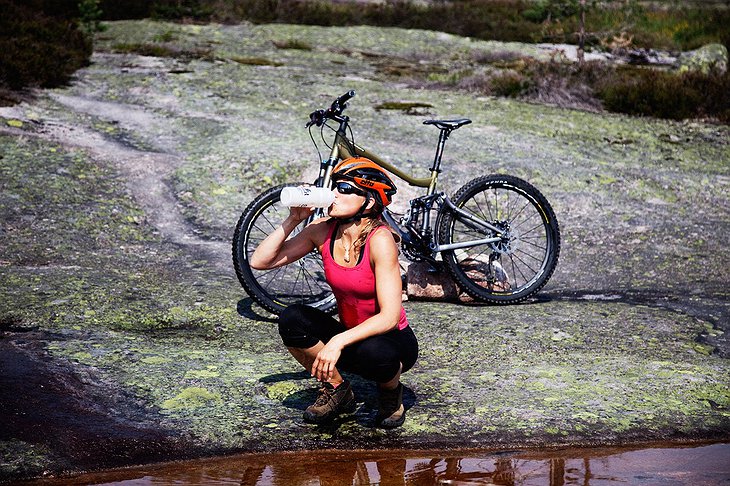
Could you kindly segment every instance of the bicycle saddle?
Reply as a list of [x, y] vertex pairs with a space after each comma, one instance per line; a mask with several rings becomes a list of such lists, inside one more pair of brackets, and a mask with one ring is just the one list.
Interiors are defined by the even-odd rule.
[[442, 130], [454, 130], [464, 125], [470, 124], [472, 121], [469, 119], [458, 119], [454, 120], [427, 120], [423, 122], [423, 124], [430, 125], [434, 125]]

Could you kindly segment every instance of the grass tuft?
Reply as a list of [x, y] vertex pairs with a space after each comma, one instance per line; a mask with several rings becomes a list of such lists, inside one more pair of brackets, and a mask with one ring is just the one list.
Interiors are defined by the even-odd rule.
[[311, 45], [303, 41], [295, 39], [290, 39], [282, 41], [272, 41], [273, 44], [279, 49], [307, 50], [308, 51], [313, 49]]

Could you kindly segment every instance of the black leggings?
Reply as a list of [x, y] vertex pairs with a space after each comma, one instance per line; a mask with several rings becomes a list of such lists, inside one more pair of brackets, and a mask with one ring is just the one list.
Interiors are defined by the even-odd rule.
[[[408, 371], [414, 364], [418, 355], [418, 343], [412, 330], [409, 326], [402, 330], [395, 329], [383, 334], [370, 337], [345, 347], [337, 363], [338, 369], [359, 375], [366, 379], [381, 383], [394, 379], [402, 363], [402, 372]], [[347, 330], [345, 326], [326, 313], [306, 305], [294, 304], [283, 311], [279, 318], [279, 332], [285, 345], [292, 348], [307, 349], [313, 347], [320, 341], [327, 343], [333, 336]]]

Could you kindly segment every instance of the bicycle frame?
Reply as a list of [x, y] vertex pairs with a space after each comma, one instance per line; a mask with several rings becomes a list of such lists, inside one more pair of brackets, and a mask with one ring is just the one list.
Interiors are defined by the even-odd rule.
[[[454, 201], [437, 188], [441, 162], [446, 140], [455, 129], [472, 122], [466, 118], [447, 120], [425, 120], [424, 124], [433, 125], [440, 130], [436, 152], [428, 177], [415, 177], [352, 141], [348, 117], [341, 115], [355, 92], [349, 91], [333, 101], [330, 107], [310, 112], [307, 126], [318, 153], [317, 142], [311, 132], [313, 125], [328, 130], [325, 142], [329, 156], [321, 161], [316, 186], [332, 190], [332, 174], [338, 163], [354, 156], [363, 156], [378, 165], [394, 179], [418, 188], [419, 195], [411, 199], [404, 214], [383, 211], [383, 219], [401, 239], [400, 254], [414, 262], [427, 262], [436, 270], [446, 270], [460, 288], [476, 300], [498, 304], [521, 302], [531, 296], [545, 285], [555, 269], [560, 250], [560, 230], [554, 212], [546, 198], [528, 182], [510, 175], [482, 175], [471, 180], [460, 188]], [[294, 265], [269, 269], [250, 266], [250, 257], [256, 246], [274, 230], [287, 212], [280, 200], [281, 189], [290, 183], [267, 189], [256, 197], [241, 214], [234, 232], [232, 254], [237, 277], [250, 296], [265, 309], [278, 314], [294, 303], [310, 305], [328, 312], [334, 309], [335, 299], [326, 283], [326, 276], [316, 248]], [[326, 216], [327, 209], [318, 208], [303, 222], [305, 227], [315, 219]]]
[[[449, 136], [447, 131], [441, 130], [433, 164], [430, 169], [431, 175], [425, 178], [418, 178], [404, 172], [368, 150], [352, 142], [347, 138], [346, 133], [349, 121], [349, 117], [338, 117], [339, 126], [328, 159], [321, 162], [317, 185], [321, 187], [330, 187], [332, 170], [338, 161], [349, 157], [358, 156], [368, 158], [389, 172], [413, 186], [427, 188], [424, 198], [431, 197], [428, 208], [424, 215], [423, 228], [432, 228], [430, 214], [434, 199], [439, 207], [447, 206], [448, 210], [460, 217], [460, 221], [481, 232], [495, 234], [493, 237], [443, 245], [438, 244], [431, 233], [428, 245], [431, 252], [436, 253], [498, 242], [502, 240], [502, 230], [491, 224], [454, 205], [448, 196], [443, 193], [436, 194], [436, 189], [445, 143]], [[385, 220], [396, 231], [406, 243], [411, 241], [410, 233], [397, 222], [390, 211], [386, 208], [383, 214]]]

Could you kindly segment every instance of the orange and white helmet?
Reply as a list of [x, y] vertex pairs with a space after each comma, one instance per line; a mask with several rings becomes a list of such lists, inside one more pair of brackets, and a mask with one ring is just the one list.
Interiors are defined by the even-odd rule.
[[334, 169], [332, 175], [332, 181], [346, 180], [351, 182], [361, 189], [373, 195], [376, 201], [383, 208], [392, 203], [392, 196], [397, 192], [397, 188], [384, 169], [379, 166], [369, 159], [362, 157], [351, 157], [340, 162]]

